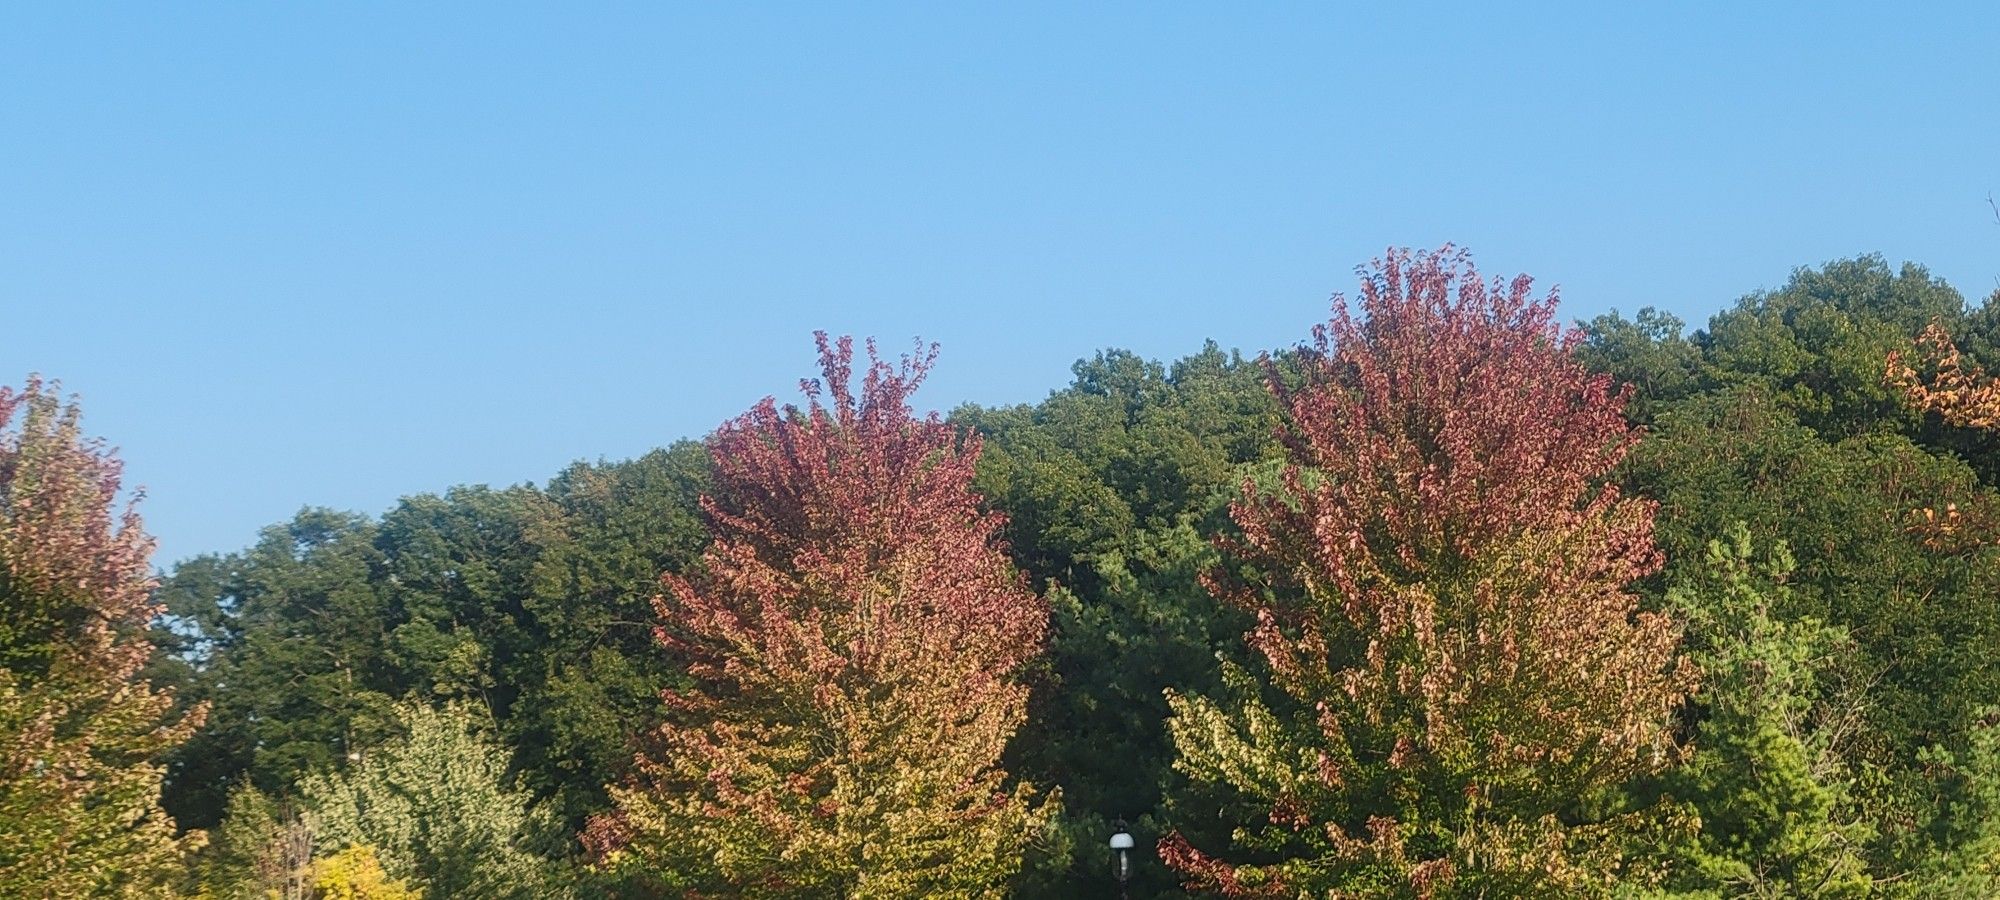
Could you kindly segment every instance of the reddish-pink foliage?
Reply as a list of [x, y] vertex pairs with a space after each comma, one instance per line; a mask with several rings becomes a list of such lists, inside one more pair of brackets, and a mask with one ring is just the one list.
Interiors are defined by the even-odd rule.
[[1233, 898], [1282, 898], [1291, 892], [1281, 877], [1253, 887], [1243, 884], [1238, 878], [1237, 867], [1196, 850], [1179, 832], [1163, 836], [1158, 845], [1159, 858], [1164, 865], [1181, 874], [1189, 890], [1208, 890]]
[[[858, 839], [882, 852], [884, 822], [910, 832], [897, 839], [914, 846], [932, 825], [972, 834], [975, 821], [1019, 805], [1002, 786], [999, 754], [1026, 712], [1020, 667], [1042, 649], [1048, 606], [1029, 590], [998, 539], [1003, 519], [984, 509], [971, 484], [981, 444], [935, 415], [915, 419], [908, 402], [935, 358], [935, 345], [893, 368], [874, 353], [855, 394], [852, 342], [817, 336], [824, 379], [801, 383], [809, 403], [802, 409], [766, 399], [709, 439], [716, 481], [703, 505], [715, 537], [698, 571], [665, 577], [657, 636], [687, 664], [693, 687], [668, 694], [669, 722], [659, 733], [659, 754], [640, 766], [654, 798], [698, 797], [702, 814], [734, 825], [700, 829], [721, 857], [729, 844], [824, 849], [829, 868], [841, 841]], [[774, 877], [811, 881], [810, 851], [799, 848], [792, 871]], [[646, 823], [667, 803], [628, 815], [643, 830]]]
[[[1448, 248], [1436, 254], [1390, 253], [1362, 283], [1359, 323], [1344, 302], [1336, 304], [1331, 322], [1314, 327], [1314, 343], [1300, 353], [1306, 384], [1293, 390], [1274, 370], [1271, 383], [1289, 418], [1284, 440], [1295, 466], [1287, 475], [1287, 494], [1309, 499], [1311, 510], [1292, 511], [1282, 499], [1250, 497], [1235, 512], [1254, 547], [1275, 549], [1300, 540], [1311, 541], [1309, 556], [1345, 595], [1358, 596], [1357, 573], [1385, 568], [1417, 573], [1443, 557], [1472, 555], [1516, 533], [1565, 527], [1602, 514], [1620, 499], [1601, 479], [1640, 438], [1621, 415], [1630, 388], [1614, 391], [1609, 375], [1590, 373], [1572, 358], [1582, 333], [1555, 325], [1556, 293], [1531, 300], [1531, 279], [1523, 275], [1506, 284], [1483, 282], [1463, 251]], [[1647, 574], [1659, 565], [1644, 518], [1619, 557], [1631, 576]], [[1317, 471], [1324, 480], [1309, 488], [1299, 466]]]
[[0, 385], [0, 513], [0, 564], [4, 564], [9, 602], [0, 605], [0, 663], [24, 675], [42, 672], [59, 657], [68, 666], [82, 666], [110, 680], [130, 677], [144, 665], [152, 645], [136, 637], [158, 612], [150, 596], [154, 583], [149, 563], [153, 542], [140, 525], [135, 496], [118, 512], [122, 465], [100, 442], [81, 438], [77, 407], [59, 405], [52, 387], [31, 376], [22, 391]]
[[746, 659], [769, 671], [828, 686], [853, 673], [876, 677], [881, 666], [954, 657], [972, 663], [980, 681], [1002, 682], [1038, 651], [1047, 621], [1046, 606], [1029, 592], [998, 543], [1000, 516], [984, 511], [971, 485], [980, 448], [977, 434], [962, 433], [935, 414], [913, 420], [908, 400], [935, 359], [935, 348], [895, 369], [878, 359], [866, 371], [859, 398], [851, 392], [852, 339], [833, 341], [817, 334], [824, 379], [803, 381], [808, 408], [780, 407], [769, 397], [710, 438], [716, 485], [703, 504], [716, 538], [696, 579], [668, 575], [660, 602], [661, 640], [693, 662], [689, 672], [704, 680], [735, 682]]
[[[934, 360], [935, 349], [898, 369], [878, 360], [867, 369], [859, 399], [851, 391], [851, 339], [817, 335], [825, 379], [802, 382], [809, 408], [780, 408], [768, 398], [710, 438], [716, 487], [702, 502], [716, 535], [699, 576], [668, 575], [657, 607], [666, 623], [657, 631], [661, 641], [687, 658], [696, 678], [740, 690], [748, 679], [794, 679], [824, 693], [847, 678], [875, 679], [896, 674], [884, 666], [970, 663], [974, 680], [997, 687], [1038, 651], [1047, 622], [1046, 606], [1031, 594], [998, 545], [999, 515], [982, 511], [972, 483], [980, 442], [938, 418], [912, 419], [908, 400]], [[692, 705], [710, 702], [707, 691], [682, 698]]]
[[152, 544], [130, 502], [119, 511], [121, 465], [101, 443], [81, 437], [78, 407], [60, 402], [53, 387], [31, 378], [22, 391], [0, 387], [0, 805], [9, 820], [0, 825], [0, 883], [35, 886], [50, 897], [163, 892], [193, 840], [182, 838], [159, 806], [160, 754], [186, 739], [203, 719], [202, 707], [177, 716], [170, 693], [154, 689], [140, 677], [153, 649], [145, 630], [158, 611], [150, 596], [155, 583], [148, 562]]
[[1633, 605], [1621, 586], [1656, 571], [1662, 561], [1652, 541], [1652, 502], [1624, 497], [1604, 477], [1640, 438], [1621, 414], [1628, 390], [1614, 391], [1609, 376], [1588, 372], [1572, 355], [1581, 334], [1555, 325], [1556, 294], [1532, 300], [1529, 277], [1487, 285], [1462, 251], [1449, 248], [1436, 254], [1390, 253], [1362, 283], [1359, 322], [1342, 302], [1300, 355], [1304, 385], [1290, 388], [1274, 366], [1270, 380], [1289, 421], [1282, 436], [1292, 460], [1278, 493], [1247, 490], [1231, 511], [1244, 536], [1229, 546], [1247, 559], [1266, 561], [1274, 580], [1304, 589], [1265, 595], [1246, 584], [1211, 583], [1221, 595], [1261, 615], [1250, 640], [1283, 679], [1329, 669], [1320, 599], [1339, 598], [1342, 624], [1363, 635], [1423, 624], [1401, 621], [1397, 604], [1383, 602], [1386, 585], [1424, 582], [1453, 561], [1473, 558], [1531, 534], [1568, 534], [1588, 527], [1603, 544], [1603, 552], [1548, 573], [1550, 594], [1586, 589], [1602, 595], [1615, 622]]
[[[1272, 822], [1292, 831], [1320, 831], [1328, 859], [1401, 858], [1396, 802], [1376, 807], [1349, 787], [1376, 766], [1446, 783], [1464, 776], [1463, 797], [1445, 797], [1425, 818], [1491, 808], [1498, 784], [1530, 813], [1553, 811], [1580, 791], [1656, 767], [1666, 757], [1670, 714], [1694, 683], [1692, 669], [1676, 659], [1678, 632], [1671, 622], [1640, 611], [1625, 585], [1658, 569], [1650, 502], [1622, 496], [1605, 478], [1640, 437], [1621, 415], [1626, 394], [1572, 356], [1580, 335], [1555, 324], [1555, 293], [1535, 300], [1528, 277], [1485, 283], [1462, 251], [1448, 247], [1434, 254], [1393, 251], [1364, 274], [1357, 319], [1343, 299], [1296, 358], [1302, 381], [1272, 364], [1270, 382], [1286, 414], [1290, 462], [1275, 491], [1247, 483], [1231, 514], [1244, 534], [1224, 546], [1260, 574], [1248, 581], [1213, 574], [1210, 589], [1258, 616], [1247, 641], [1268, 664], [1272, 684], [1318, 714], [1311, 739], [1324, 747], [1309, 778], [1318, 795], [1272, 797]], [[1232, 892], [1233, 868], [1172, 840], [1162, 847], [1196, 886]], [[1453, 863], [1440, 859], [1396, 862], [1413, 885], [1450, 882]]]

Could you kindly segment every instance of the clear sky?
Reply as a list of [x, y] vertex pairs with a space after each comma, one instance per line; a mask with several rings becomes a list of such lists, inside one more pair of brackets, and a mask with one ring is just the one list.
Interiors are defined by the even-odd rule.
[[1979, 298], [2000, 276], [2000, 233], [1985, 198], [2000, 189], [2000, 18], [1989, 5], [1595, 3], [1549, 4], [913, 4], [905, 7], [749, 4], [8, 4], [0, 12], [0, 383], [38, 370], [82, 395], [88, 428], [121, 447], [163, 562], [240, 547], [308, 503], [379, 513], [401, 496], [466, 483], [540, 482], [576, 458], [626, 458], [712, 426], [812, 371], [812, 329], [944, 343], [927, 405], [1035, 401], [1066, 382], [1071, 361], [1109, 346], [1172, 359], [1211, 339], [1249, 352], [1298, 342], [1360, 264], [1390, 245], [1466, 244], [1491, 274], [1526, 271], [1562, 288], [1568, 317], [1656, 304], [1696, 323], [1745, 292], [1782, 283], [1792, 268], [1868, 251], [1918, 262]]

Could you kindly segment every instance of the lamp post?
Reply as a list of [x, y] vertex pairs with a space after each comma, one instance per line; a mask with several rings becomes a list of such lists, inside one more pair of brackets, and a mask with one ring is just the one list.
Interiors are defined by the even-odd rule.
[[1130, 851], [1134, 846], [1134, 839], [1128, 831], [1124, 819], [1119, 819], [1116, 824], [1116, 829], [1109, 839], [1109, 845], [1116, 857], [1116, 866], [1115, 870], [1121, 898], [1129, 898], [1128, 887], [1130, 872]]

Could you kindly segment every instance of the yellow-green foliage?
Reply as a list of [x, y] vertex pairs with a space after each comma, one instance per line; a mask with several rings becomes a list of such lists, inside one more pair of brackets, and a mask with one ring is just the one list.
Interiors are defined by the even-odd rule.
[[391, 879], [384, 871], [373, 849], [362, 845], [355, 845], [313, 863], [311, 884], [314, 895], [319, 900], [417, 900], [423, 895], [408, 888], [403, 882]]
[[177, 715], [172, 697], [142, 677], [153, 651], [142, 632], [157, 611], [151, 600], [150, 542], [132, 509], [116, 514], [120, 465], [101, 445], [80, 435], [78, 408], [60, 402], [54, 389], [31, 379], [24, 391], [0, 387], [0, 896], [45, 898], [167, 896], [201, 834], [180, 835], [160, 805], [161, 753], [182, 742], [201, 719], [201, 711]]
[[377, 848], [383, 868], [437, 896], [542, 899], [562, 893], [557, 866], [542, 853], [560, 842], [553, 820], [528, 804], [529, 796], [508, 786], [505, 751], [488, 741], [480, 716], [462, 703], [435, 709], [413, 700], [397, 708], [405, 736], [361, 753], [362, 760], [343, 771], [308, 777], [299, 787], [316, 840], [324, 846], [364, 845]]
[[854, 394], [852, 342], [818, 335], [824, 381], [808, 386], [809, 412], [765, 402], [728, 424], [713, 438], [715, 535], [701, 571], [662, 579], [662, 648], [686, 662], [692, 686], [669, 696], [666, 725], [655, 732], [631, 782], [613, 789], [630, 852], [663, 879], [685, 877], [694, 892], [749, 898], [1004, 898], [1025, 852], [1056, 810], [1056, 794], [1011, 781], [1002, 754], [1027, 714], [1028, 686], [1017, 675], [1040, 654], [1049, 608], [1026, 585], [999, 543], [1000, 519], [984, 510], [972, 484], [979, 446], [942, 421], [914, 419], [907, 400], [928, 369], [930, 356], [906, 359], [900, 368], [873, 357]]

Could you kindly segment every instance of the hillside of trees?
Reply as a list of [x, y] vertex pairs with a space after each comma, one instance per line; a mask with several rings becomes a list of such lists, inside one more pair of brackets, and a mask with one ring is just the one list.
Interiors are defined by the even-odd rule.
[[1976, 305], [1919, 266], [1864, 256], [1796, 270], [1782, 287], [1729, 301], [1699, 329], [1652, 308], [1572, 323], [1526, 277], [1494, 279], [1450, 247], [1387, 253], [1297, 344], [1248, 355], [1209, 344], [1170, 364], [1106, 349], [1039, 403], [918, 414], [909, 398], [941, 358], [933, 345], [899, 353], [819, 335], [817, 379], [692, 439], [625, 461], [578, 462], [541, 484], [461, 486], [407, 498], [378, 516], [308, 506], [240, 551], [190, 559], [161, 574], [115, 459], [56, 385], [31, 376], [0, 400], [0, 897], [429, 898], [662, 897], [854, 898], [1118, 896], [1109, 835], [1133, 834], [1130, 897], [1415, 898], [1996, 897], [2000, 894], [2000, 394], [2000, 293]]

